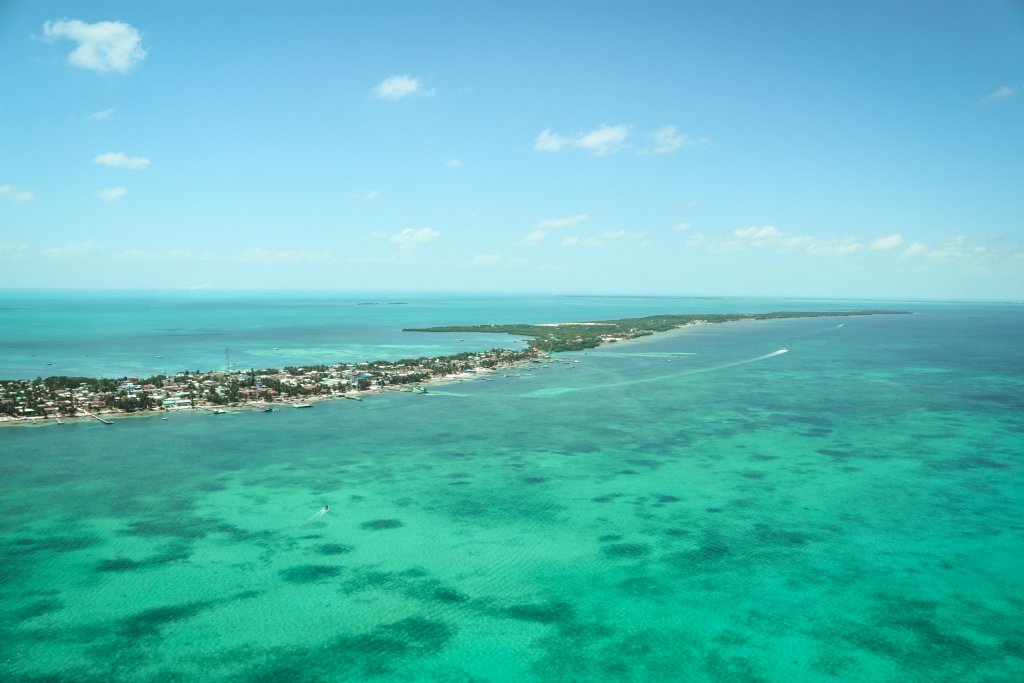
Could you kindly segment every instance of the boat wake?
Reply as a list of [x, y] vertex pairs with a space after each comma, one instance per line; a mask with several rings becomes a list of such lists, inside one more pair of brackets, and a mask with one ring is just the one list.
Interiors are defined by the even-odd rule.
[[693, 369], [658, 376], [578, 387], [557, 387], [542, 389], [521, 395], [525, 397], [538, 398], [556, 396], [565, 393], [595, 389], [613, 388], [638, 384], [662, 381], [684, 376], [712, 372], [757, 362], [789, 353], [789, 348], [782, 348], [770, 353], [751, 358], [710, 367]]
[[325, 506], [319, 510], [315, 513], [309, 518], [304, 522], [307, 524], [326, 515], [329, 510], [329, 506]]

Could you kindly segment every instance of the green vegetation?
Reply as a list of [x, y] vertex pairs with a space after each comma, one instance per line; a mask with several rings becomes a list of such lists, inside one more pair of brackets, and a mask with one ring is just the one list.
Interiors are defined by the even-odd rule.
[[762, 320], [767, 319], [890, 314], [905, 314], [909, 311], [885, 310], [859, 310], [855, 311], [820, 311], [811, 312], [783, 311], [763, 313], [723, 314], [672, 314], [579, 323], [569, 323], [554, 325], [514, 324], [450, 326], [419, 328], [407, 328], [402, 331], [431, 332], [465, 332], [504, 333], [530, 338], [527, 344], [530, 348], [546, 352], [573, 351], [596, 347], [606, 340], [632, 338], [669, 330], [697, 323], [717, 323], [741, 320]]

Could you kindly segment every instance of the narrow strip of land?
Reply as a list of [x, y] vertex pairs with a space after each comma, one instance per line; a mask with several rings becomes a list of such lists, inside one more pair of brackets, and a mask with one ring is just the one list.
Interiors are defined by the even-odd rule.
[[607, 341], [633, 338], [696, 324], [718, 323], [742, 320], [875, 315], [884, 314], [906, 314], [910, 311], [865, 309], [850, 311], [783, 311], [763, 313], [719, 314], [672, 314], [610, 320], [548, 324], [516, 324], [441, 326], [421, 328], [407, 328], [403, 331], [424, 332], [458, 332], [505, 333], [529, 338], [528, 347], [548, 352], [571, 351], [593, 348]]
[[256, 407], [268, 410], [277, 403], [308, 407], [307, 400], [329, 398], [358, 398], [363, 392], [399, 389], [424, 393], [423, 383], [473, 377], [482, 372], [537, 361], [551, 352], [574, 351], [688, 326], [746, 320], [900, 314], [910, 311], [882, 310], [857, 310], [853, 311], [788, 311], [740, 314], [675, 314], [583, 322], [447, 326], [405, 329], [417, 332], [464, 332], [505, 333], [528, 339], [526, 349], [494, 349], [478, 353], [466, 352], [446, 356], [357, 363], [320, 364], [277, 368], [199, 372], [182, 371], [172, 376], [105, 378], [54, 376], [32, 380], [0, 380], [0, 423], [22, 423], [63, 417], [93, 419], [112, 425], [99, 414], [148, 413], [178, 410], [206, 410], [212, 413], [223, 413], [222, 407]]

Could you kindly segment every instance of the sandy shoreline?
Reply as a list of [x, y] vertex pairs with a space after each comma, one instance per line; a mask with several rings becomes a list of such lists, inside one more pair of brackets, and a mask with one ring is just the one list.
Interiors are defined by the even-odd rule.
[[[391, 392], [416, 393], [405, 385], [390, 385], [383, 387], [373, 387], [362, 390], [354, 390], [338, 394], [299, 396], [286, 401], [270, 402], [257, 401], [236, 405], [206, 405], [184, 408], [163, 408], [130, 412], [102, 412], [85, 415], [50, 417], [0, 417], [0, 427], [40, 427], [51, 425], [98, 421], [116, 422], [128, 418], [151, 418], [157, 416], [165, 418], [177, 414], [198, 414], [202, 413], [221, 414], [262, 410], [268, 406], [277, 410], [292, 408], [297, 404], [339, 400], [362, 400], [366, 397]], [[486, 368], [435, 377], [418, 382], [418, 387], [439, 386], [469, 380], [484, 379], [498, 370], [509, 368], [525, 368], [532, 364], [532, 360], [519, 360], [513, 362], [496, 364], [493, 368]]]

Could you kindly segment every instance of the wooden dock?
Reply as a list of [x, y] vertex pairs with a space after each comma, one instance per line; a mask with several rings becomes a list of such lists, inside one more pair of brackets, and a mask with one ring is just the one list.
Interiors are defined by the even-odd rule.
[[113, 421], [107, 420], [102, 418], [98, 415], [90, 413], [86, 413], [87, 416], [97, 420], [107, 425], [114, 425]]

